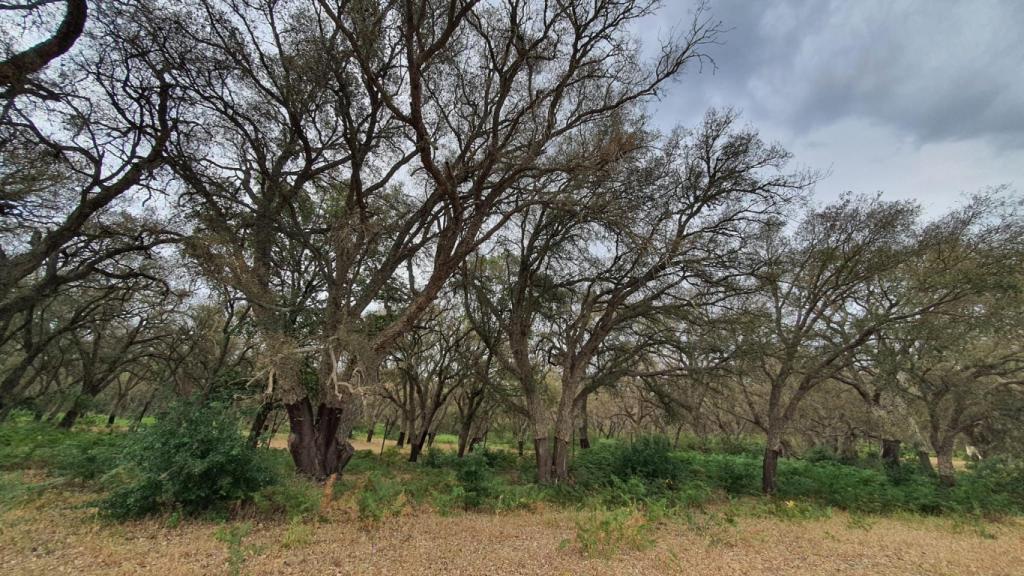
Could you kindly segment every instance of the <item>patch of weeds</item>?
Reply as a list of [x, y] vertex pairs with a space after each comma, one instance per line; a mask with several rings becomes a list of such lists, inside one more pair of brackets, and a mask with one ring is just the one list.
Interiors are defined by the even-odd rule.
[[980, 538], [991, 540], [997, 539], [998, 536], [992, 525], [979, 515], [967, 514], [953, 516], [952, 523], [954, 533], [972, 533]]
[[771, 500], [759, 499], [734, 502], [734, 510], [741, 514], [761, 518], [774, 518], [791, 521], [816, 520], [831, 518], [833, 514], [832, 506], [824, 506], [812, 501], [802, 501], [770, 499]]
[[396, 481], [370, 476], [357, 497], [358, 515], [362, 521], [370, 523], [376, 523], [388, 517], [400, 514], [405, 507], [407, 500], [403, 487]]
[[321, 489], [314, 483], [297, 475], [293, 476], [279, 483], [266, 486], [253, 496], [253, 502], [259, 512], [265, 514], [281, 515], [290, 520], [305, 519], [312, 518], [320, 512], [322, 496]]
[[872, 529], [875, 523], [875, 521], [867, 516], [856, 512], [852, 512], [848, 515], [847, 524], [847, 528], [868, 531]]
[[737, 518], [728, 510], [723, 513], [712, 511], [703, 512], [690, 510], [686, 510], [683, 515], [684, 523], [688, 529], [705, 540], [709, 548], [734, 544], [738, 526]]
[[576, 522], [576, 544], [583, 555], [589, 557], [611, 558], [620, 553], [625, 549], [639, 551], [648, 549], [654, 545], [651, 526], [640, 512], [634, 508], [621, 508], [613, 510], [599, 509], [581, 515]]
[[181, 523], [183, 518], [181, 512], [175, 509], [168, 517], [165, 523], [165, 526], [170, 529], [175, 529], [179, 527]]
[[252, 532], [252, 525], [247, 522], [221, 527], [216, 531], [214, 537], [227, 546], [228, 556], [227, 560], [228, 574], [232, 576], [240, 576], [247, 555], [255, 554], [258, 549], [254, 546], [243, 546], [243, 541]]
[[431, 501], [431, 505], [438, 514], [442, 516], [451, 516], [464, 509], [465, 490], [460, 486], [453, 486], [447, 491], [437, 491], [432, 494]]
[[30, 480], [29, 475], [23, 472], [2, 472], [0, 476], [0, 513], [23, 505], [39, 497], [46, 488], [52, 485], [56, 481], [46, 481], [39, 483], [35, 483]]
[[305, 547], [309, 545], [312, 539], [313, 529], [311, 525], [303, 523], [298, 519], [293, 519], [290, 523], [285, 533], [281, 544], [284, 549], [296, 549]]

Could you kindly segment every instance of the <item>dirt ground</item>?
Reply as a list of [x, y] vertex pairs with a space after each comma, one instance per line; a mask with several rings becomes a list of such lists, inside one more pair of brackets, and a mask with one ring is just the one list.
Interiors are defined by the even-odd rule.
[[[427, 510], [413, 511], [370, 528], [357, 521], [353, 504], [339, 499], [328, 508], [320, 522], [290, 525], [285, 521], [256, 524], [240, 546], [245, 558], [239, 573], [250, 575], [515, 575], [542, 574], [546, 576], [643, 574], [704, 575], [979, 575], [1024, 576], [1024, 522], [964, 526], [948, 519], [911, 517], [863, 518], [837, 513], [824, 520], [784, 520], [773, 518], [740, 517], [734, 523], [665, 521], [657, 529], [655, 547], [642, 551], [624, 551], [610, 558], [587, 559], [573, 543], [578, 512], [552, 507], [505, 514], [466, 513], [445, 518]], [[83, 502], [83, 495], [53, 493], [19, 508], [0, 512], [0, 575], [120, 575], [153, 574], [162, 576], [230, 574], [228, 546], [216, 537], [218, 523], [188, 521], [172, 528], [167, 518], [119, 525], [100, 524]]]

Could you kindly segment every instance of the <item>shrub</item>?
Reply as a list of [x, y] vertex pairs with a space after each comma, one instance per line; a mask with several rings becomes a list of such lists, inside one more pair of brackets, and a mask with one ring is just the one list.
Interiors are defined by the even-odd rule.
[[319, 512], [323, 496], [322, 489], [311, 481], [293, 474], [290, 478], [281, 478], [278, 482], [266, 486], [253, 495], [253, 501], [258, 511], [265, 514], [272, 514], [281, 515], [293, 521], [312, 517]]
[[970, 464], [970, 472], [959, 477], [957, 485], [948, 492], [949, 499], [959, 512], [981, 514], [1024, 514], [1024, 460], [1019, 460], [997, 457]]
[[482, 508], [492, 495], [494, 480], [493, 473], [486, 458], [482, 455], [476, 454], [469, 454], [462, 459], [456, 473], [456, 478], [462, 490], [463, 503], [466, 509]]
[[358, 514], [361, 519], [373, 523], [378, 522], [387, 517], [397, 515], [404, 509], [407, 500], [402, 487], [398, 482], [392, 480], [370, 476], [357, 498]]
[[583, 487], [598, 486], [615, 486], [619, 483], [635, 478], [644, 484], [647, 491], [658, 492], [670, 492], [681, 486], [687, 475], [686, 466], [672, 454], [671, 444], [664, 437], [644, 437], [629, 445], [601, 442], [591, 448], [581, 452], [574, 463], [574, 473], [577, 481]]
[[120, 519], [142, 516], [168, 509], [179, 509], [189, 515], [251, 498], [262, 488], [271, 484], [274, 478], [267, 465], [257, 457], [257, 452], [247, 444], [239, 432], [239, 424], [234, 415], [219, 406], [199, 406], [182, 403], [173, 407], [152, 426], [135, 435], [124, 454], [123, 462], [127, 481], [100, 503], [101, 510], [110, 517]]

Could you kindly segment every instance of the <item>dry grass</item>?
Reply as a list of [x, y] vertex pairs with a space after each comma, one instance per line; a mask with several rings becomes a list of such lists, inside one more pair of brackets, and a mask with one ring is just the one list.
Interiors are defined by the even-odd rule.
[[[1024, 574], [1024, 523], [986, 525], [984, 531], [938, 518], [877, 518], [865, 523], [840, 513], [826, 520], [800, 521], [742, 517], [733, 524], [722, 522], [666, 522], [655, 531], [657, 546], [641, 552], [626, 552], [609, 559], [587, 559], [575, 547], [563, 545], [574, 537], [576, 512], [548, 507], [534, 511], [499, 515], [475, 514], [441, 517], [425, 510], [390, 519], [375, 530], [361, 529], [348, 498], [341, 498], [324, 512], [324, 521], [299, 527], [286, 522], [256, 523], [243, 544], [246, 554], [242, 575], [340, 574], [367, 575], [463, 574], [467, 575], [562, 574], [843, 575], [992, 575], [1019, 576]], [[104, 525], [95, 521], [81, 494], [51, 492], [41, 499], [0, 516], [0, 574], [21, 575], [65, 574], [94, 575], [157, 574], [161, 576], [227, 574], [227, 547], [215, 538], [218, 524], [190, 521], [172, 529], [164, 518], [119, 525]]]

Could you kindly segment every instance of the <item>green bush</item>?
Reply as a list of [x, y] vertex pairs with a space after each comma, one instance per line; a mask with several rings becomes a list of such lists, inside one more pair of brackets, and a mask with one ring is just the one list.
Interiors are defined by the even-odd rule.
[[462, 490], [464, 506], [468, 509], [483, 508], [493, 494], [494, 476], [485, 456], [478, 454], [469, 454], [462, 459], [456, 473], [456, 478]]
[[284, 516], [292, 521], [310, 518], [316, 515], [320, 511], [320, 507], [323, 496], [322, 489], [310, 480], [293, 474], [290, 478], [282, 478], [277, 482], [264, 487], [253, 495], [253, 501], [258, 511], [264, 514]]
[[366, 484], [357, 496], [358, 515], [362, 520], [370, 522], [378, 522], [387, 517], [398, 515], [404, 508], [407, 500], [402, 485], [396, 481], [378, 477], [370, 476], [367, 480]]
[[991, 458], [980, 462], [970, 463], [970, 472], [959, 476], [957, 485], [949, 491], [948, 497], [958, 511], [966, 513], [989, 514], [1024, 514], [1024, 460], [1004, 458]]
[[155, 424], [133, 436], [123, 459], [126, 482], [100, 503], [101, 512], [114, 519], [138, 517], [170, 509], [180, 510], [186, 514], [193, 514], [252, 498], [260, 489], [273, 483], [275, 479], [268, 466], [246, 442], [240, 433], [239, 422], [233, 414], [218, 405], [200, 406], [183, 403], [175, 406], [159, 418]]
[[664, 437], [643, 437], [633, 443], [626, 445], [607, 442], [601, 442], [590, 448], [580, 452], [574, 464], [573, 470], [577, 481], [583, 487], [603, 486], [614, 487], [618, 482], [636, 479], [645, 485], [646, 491], [659, 492], [671, 492], [682, 486], [687, 476], [687, 467], [672, 452], [671, 444]]

